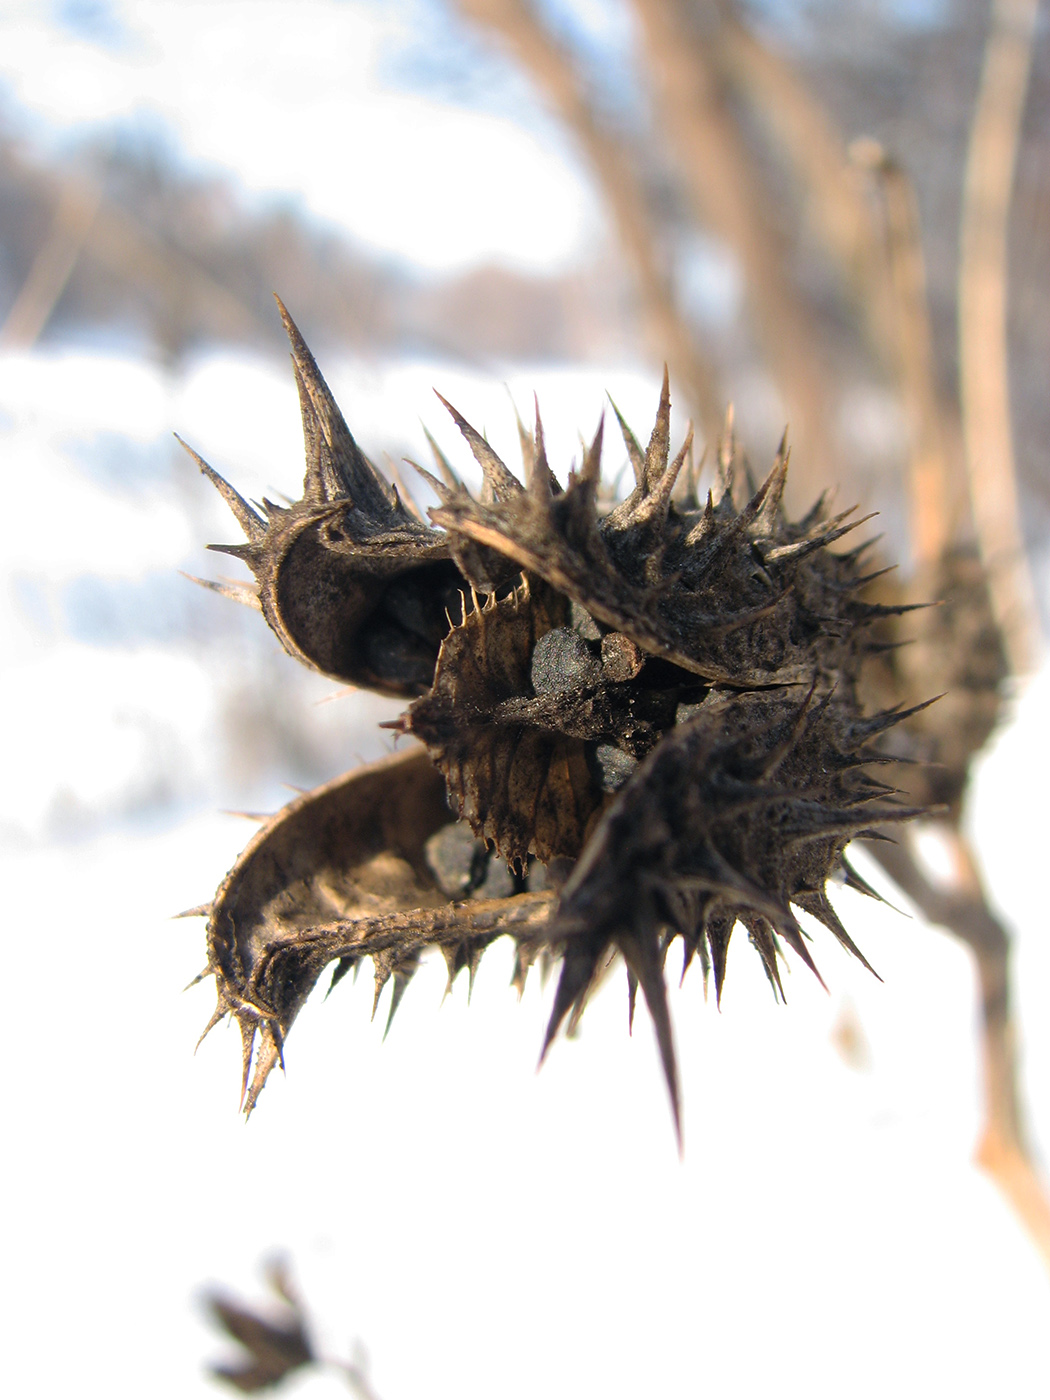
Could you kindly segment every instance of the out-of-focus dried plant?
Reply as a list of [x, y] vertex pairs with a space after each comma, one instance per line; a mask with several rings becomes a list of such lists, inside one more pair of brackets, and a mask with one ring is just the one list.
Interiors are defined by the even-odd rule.
[[350, 1390], [360, 1400], [379, 1400], [369, 1380], [367, 1359], [358, 1343], [350, 1361], [328, 1358], [319, 1354], [312, 1340], [312, 1329], [303, 1303], [291, 1282], [287, 1263], [278, 1259], [267, 1267], [267, 1281], [277, 1300], [278, 1309], [254, 1307], [235, 1301], [223, 1292], [213, 1291], [206, 1295], [205, 1302], [215, 1322], [239, 1347], [242, 1354], [238, 1361], [213, 1365], [210, 1369], [212, 1375], [244, 1393], [256, 1393], [275, 1387], [292, 1374], [310, 1369], [334, 1371], [345, 1379]]
[[708, 441], [715, 441], [722, 417], [713, 367], [681, 313], [667, 260], [661, 253], [662, 234], [654, 199], [636, 155], [622, 136], [596, 114], [586, 83], [570, 55], [546, 26], [528, 0], [459, 0], [459, 7], [465, 16], [497, 33], [532, 76], [556, 112], [575, 134], [594, 172], [623, 251], [636, 280], [641, 314], [654, 356], [666, 358], [678, 382], [683, 385]]
[[[938, 831], [951, 857], [952, 878], [946, 890], [926, 869], [914, 841], [880, 845], [872, 853], [928, 919], [952, 931], [974, 954], [980, 992], [986, 1117], [977, 1155], [1014, 1207], [1044, 1258], [1050, 1264], [1050, 1202], [1028, 1147], [1017, 1079], [1017, 1051], [1010, 984], [1011, 937], [991, 906], [961, 817], [971, 765], [997, 726], [1010, 673], [1022, 683], [1039, 658], [1038, 622], [1020, 525], [1007, 376], [1007, 222], [1037, 5], [1009, 2], [993, 6], [982, 78], [971, 136], [962, 222], [959, 299], [960, 382], [957, 409], [941, 400], [934, 386], [917, 206], [905, 171], [881, 154], [871, 161], [881, 174], [888, 215], [888, 252], [899, 331], [901, 384], [911, 429], [911, 497], [915, 578], [938, 603], [911, 646], [887, 652], [881, 695], [906, 696], [932, 683], [948, 696], [939, 713], [913, 716], [907, 735], [911, 753], [929, 764], [905, 786], [921, 801], [944, 804]], [[964, 453], [973, 514], [968, 521], [953, 493], [948, 444], [958, 460]]]
[[960, 236], [959, 313], [960, 399], [966, 457], [976, 531], [995, 619], [1014, 673], [1023, 677], [1034, 667], [1039, 648], [1034, 589], [1028, 568], [1020, 526], [1009, 388], [1007, 341], [1007, 239], [1010, 207], [1039, 0], [994, 0], [969, 149]]

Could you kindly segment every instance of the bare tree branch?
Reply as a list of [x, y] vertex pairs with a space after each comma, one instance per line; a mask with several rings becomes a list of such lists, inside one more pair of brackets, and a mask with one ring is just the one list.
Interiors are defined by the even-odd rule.
[[698, 217], [733, 249], [742, 263], [751, 315], [785, 404], [803, 470], [795, 483], [808, 493], [820, 482], [836, 479], [833, 442], [827, 415], [829, 373], [819, 352], [819, 339], [809, 315], [798, 300], [774, 224], [754, 170], [754, 162], [727, 107], [712, 56], [691, 25], [680, 0], [634, 0], [648, 50], [648, 66], [665, 129], [678, 154], [682, 176]]
[[667, 360], [698, 417], [705, 440], [714, 444], [721, 427], [723, 410], [715, 375], [676, 303], [668, 271], [660, 254], [649, 199], [641, 178], [624, 145], [595, 115], [584, 85], [569, 55], [538, 19], [528, 0], [457, 0], [464, 15], [498, 34], [525, 68], [582, 146], [600, 187], [622, 247], [636, 279], [648, 339], [657, 358]]
[[1034, 669], [1039, 649], [1035, 592], [1026, 560], [1016, 480], [1008, 380], [1007, 277], [1009, 211], [1039, 0], [995, 0], [971, 135], [964, 188], [959, 283], [960, 394], [966, 455], [975, 524], [997, 619], [1015, 675], [1023, 675]]
[[793, 67], [759, 39], [741, 20], [731, 0], [710, 0], [720, 20], [714, 31], [713, 59], [725, 79], [744, 95], [752, 108], [764, 117], [769, 133], [791, 165], [807, 195], [806, 214], [838, 266], [880, 354], [890, 363], [894, 356], [894, 336], [881, 247], [865, 177], [858, 170], [842, 136], [827, 111]]
[[81, 259], [111, 268], [162, 299], [169, 321], [181, 324], [190, 301], [206, 323], [221, 334], [234, 334], [256, 339], [266, 330], [254, 312], [234, 292], [191, 255], [124, 208], [107, 199], [102, 182], [68, 174], [57, 183], [55, 210], [50, 230], [36, 254], [27, 277], [0, 330], [0, 346], [27, 348], [34, 344], [46, 326]]

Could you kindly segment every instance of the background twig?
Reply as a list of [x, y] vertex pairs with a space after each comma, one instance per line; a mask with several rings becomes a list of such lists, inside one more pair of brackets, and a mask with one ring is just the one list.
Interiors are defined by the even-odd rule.
[[1032, 1240], [1050, 1268], [1050, 1204], [1028, 1148], [1017, 1087], [1016, 1037], [1010, 997], [1010, 939], [1006, 930], [990, 910], [970, 845], [955, 827], [945, 825], [943, 834], [953, 858], [954, 878], [951, 888], [938, 888], [923, 871], [910, 843], [870, 843], [868, 849], [928, 921], [942, 926], [972, 949], [979, 978], [986, 1118], [976, 1157], [1015, 1209]]
[[959, 319], [960, 395], [966, 456], [976, 529], [996, 616], [1015, 676], [1024, 676], [1034, 668], [1038, 652], [1035, 594], [1027, 563], [1019, 515], [1009, 391], [1007, 330], [1008, 232], [1009, 211], [1039, 0], [995, 0], [970, 141], [964, 189], [958, 300]]
[[634, 0], [646, 46], [648, 71], [664, 131], [677, 155], [683, 183], [698, 219], [726, 242], [741, 261], [749, 310], [781, 395], [802, 470], [795, 473], [794, 489], [809, 497], [835, 476], [833, 439], [827, 417], [827, 371], [812, 321], [795, 291], [772, 215], [755, 175], [752, 159], [729, 110], [709, 49], [680, 0]]
[[651, 203], [634, 162], [622, 141], [596, 116], [573, 60], [539, 20], [527, 0], [457, 0], [464, 15], [498, 34], [520, 61], [580, 143], [590, 163], [622, 247], [636, 279], [647, 335], [657, 360], [667, 359], [697, 416], [705, 440], [714, 443], [721, 425], [722, 411], [713, 371], [680, 313], [664, 258], [660, 257], [658, 232], [650, 211]]

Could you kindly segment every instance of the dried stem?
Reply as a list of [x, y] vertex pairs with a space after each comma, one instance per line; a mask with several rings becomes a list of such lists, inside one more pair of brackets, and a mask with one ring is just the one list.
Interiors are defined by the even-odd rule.
[[367, 1372], [363, 1367], [355, 1362], [344, 1362], [336, 1360], [331, 1360], [324, 1363], [333, 1369], [337, 1370], [345, 1379], [350, 1390], [361, 1400], [379, 1400], [378, 1394], [370, 1382]]
[[527, 70], [583, 148], [599, 185], [622, 247], [636, 279], [649, 341], [655, 354], [668, 361], [694, 409], [706, 440], [716, 442], [723, 416], [715, 376], [678, 307], [664, 260], [659, 256], [659, 238], [650, 211], [650, 200], [626, 146], [597, 118], [572, 59], [538, 19], [528, 0], [458, 0], [460, 10], [470, 19], [497, 33]]
[[919, 569], [932, 567], [943, 557], [956, 534], [945, 438], [945, 414], [937, 389], [918, 203], [910, 176], [876, 141], [855, 142], [852, 151], [855, 161], [871, 170], [878, 183], [885, 215], [885, 244], [891, 297], [893, 362], [906, 417], [909, 442], [909, 498], [913, 564]]
[[713, 57], [724, 77], [743, 94], [753, 109], [764, 117], [770, 134], [792, 166], [807, 195], [807, 216], [853, 291], [872, 338], [883, 358], [893, 359], [895, 338], [888, 306], [888, 291], [873, 212], [864, 181], [826, 109], [815, 99], [811, 88], [785, 60], [759, 40], [741, 20], [729, 0], [714, 0], [719, 23], [712, 33]]
[[967, 468], [979, 545], [988, 577], [993, 607], [1014, 673], [1020, 676], [1034, 669], [1039, 648], [1034, 589], [1027, 564], [1019, 513], [1008, 384], [1007, 277], [1009, 211], [1039, 0], [995, 0], [970, 140], [963, 199], [959, 285], [960, 394]]
[[929, 880], [909, 843], [873, 843], [867, 848], [928, 921], [941, 925], [968, 946], [975, 957], [981, 995], [983, 1064], [985, 1095], [985, 1126], [976, 1157], [1012, 1205], [1030, 1237], [1050, 1269], [1050, 1200], [1028, 1150], [1016, 1084], [1017, 1072], [1015, 1033], [1010, 1001], [1009, 978], [1010, 939], [1006, 931], [991, 911], [968, 841], [952, 826], [943, 829], [953, 856], [955, 880], [950, 888], [939, 888]]
[[[871, 341], [883, 362], [893, 369], [908, 423], [913, 558], [918, 567], [935, 564], [957, 533], [946, 449], [946, 411], [937, 391], [918, 206], [911, 178], [874, 140], [857, 141], [848, 150], [826, 112], [791, 67], [757, 39], [739, 19], [728, 0], [714, 0], [719, 21], [712, 34], [714, 58], [723, 73], [766, 118], [771, 132], [809, 195], [808, 212], [813, 225], [840, 268], [845, 284], [853, 290]], [[877, 179], [883, 218], [881, 229], [869, 186], [869, 174]]]
[[[975, 525], [994, 616], [1013, 671], [1022, 675], [1035, 662], [1036, 642], [1034, 597], [1019, 525], [1007, 378], [1006, 273], [1008, 213], [1036, 4], [997, 3], [972, 134], [964, 200], [959, 296], [962, 427]], [[985, 1125], [976, 1156], [1011, 1204], [1050, 1268], [1050, 1201], [1027, 1147], [1018, 1093], [1015, 1030], [1009, 995], [1010, 935], [991, 911], [969, 844], [953, 820], [942, 828], [953, 855], [953, 880], [947, 889], [932, 884], [909, 843], [874, 846], [871, 852], [929, 920], [940, 924], [965, 943], [974, 955], [981, 992]], [[863, 142], [853, 153], [879, 177], [887, 220], [887, 249], [897, 328], [898, 376], [909, 425], [912, 540], [916, 565], [929, 570], [943, 557], [958, 531], [945, 443], [955, 426], [954, 415], [945, 414], [936, 389], [917, 202], [909, 178], [875, 143]]]
[[739, 258], [743, 269], [751, 313], [784, 402], [808, 478], [795, 481], [807, 494], [816, 482], [835, 479], [833, 446], [826, 415], [828, 375], [818, 350], [818, 336], [807, 312], [798, 300], [768, 205], [762, 193], [750, 153], [726, 105], [716, 69], [679, 0], [634, 0], [648, 51], [649, 69], [665, 129], [678, 154], [682, 176], [698, 217], [729, 245]]

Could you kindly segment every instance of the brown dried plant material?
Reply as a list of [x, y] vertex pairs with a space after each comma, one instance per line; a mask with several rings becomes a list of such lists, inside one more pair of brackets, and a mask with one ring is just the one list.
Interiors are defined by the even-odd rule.
[[885, 770], [911, 798], [939, 815], [934, 830], [952, 870], [948, 883], [932, 874], [914, 840], [879, 841], [870, 847], [871, 854], [929, 922], [941, 925], [969, 948], [975, 961], [981, 1009], [981, 1045], [985, 1094], [985, 1120], [976, 1156], [1016, 1211], [1045, 1262], [1050, 1263], [1050, 1199], [1029, 1146], [1018, 1082], [1017, 1039], [1012, 1010], [1011, 934], [991, 906], [962, 818], [971, 763], [993, 732], [1002, 710], [1004, 685], [1009, 672], [1007, 651], [994, 617], [987, 576], [975, 549], [957, 546], [925, 569], [917, 582], [940, 604], [926, 612], [917, 638], [902, 638], [888, 626], [890, 642], [865, 680], [867, 696], [914, 695], [923, 687], [947, 691], [937, 709], [910, 715], [895, 736], [891, 748], [907, 762]]
[[565, 691], [532, 695], [537, 644], [569, 619], [568, 601], [542, 585], [531, 588], [526, 579], [504, 599], [490, 593], [483, 604], [474, 592], [470, 607], [442, 643], [432, 689], [414, 704], [402, 721], [403, 728], [424, 740], [437, 767], [447, 780], [450, 802], [479, 836], [492, 841], [503, 859], [523, 868], [531, 855], [545, 864], [558, 857], [574, 858], [581, 850], [588, 821], [602, 798], [591, 777], [580, 729], [564, 716], [570, 705], [585, 709], [595, 702], [587, 691], [573, 695], [567, 705]]
[[279, 1318], [235, 1302], [224, 1294], [216, 1292], [209, 1295], [206, 1301], [214, 1318], [228, 1336], [238, 1343], [245, 1354], [240, 1363], [212, 1366], [210, 1374], [245, 1393], [256, 1393], [277, 1385], [293, 1372], [317, 1364], [318, 1359], [311, 1341], [307, 1321], [301, 1306], [290, 1286], [284, 1266], [276, 1263], [270, 1271], [270, 1283], [281, 1300], [283, 1316]]
[[869, 743], [897, 715], [881, 715], [865, 720], [831, 691], [799, 698], [797, 690], [781, 688], [741, 695], [712, 691], [660, 744], [616, 795], [564, 888], [549, 934], [564, 947], [562, 970], [546, 1038], [548, 1046], [566, 1015], [585, 997], [612, 944], [618, 947], [642, 989], [654, 1021], [666, 1073], [676, 1103], [674, 1058], [663, 971], [669, 945], [679, 935], [685, 947], [683, 974], [698, 953], [706, 977], [713, 964], [716, 995], [720, 1002], [730, 934], [739, 921], [760, 956], [775, 995], [784, 996], [778, 966], [781, 939], [820, 978], [791, 905], [816, 917], [853, 954], [870, 967], [836, 916], [824, 890], [830, 870], [839, 868], [862, 889], [842, 855], [849, 840], [875, 824], [918, 814], [887, 804], [895, 791], [864, 772], [863, 763], [879, 759]]
[[689, 439], [672, 462], [669, 451], [670, 398], [666, 374], [656, 423], [645, 453], [620, 420], [636, 479], [632, 493], [602, 518], [598, 512], [602, 426], [565, 492], [552, 493], [545, 473], [531, 473], [526, 489], [487, 502], [435, 483], [443, 502], [431, 517], [451, 534], [500, 552], [577, 603], [596, 622], [624, 634], [645, 651], [708, 681], [747, 686], [807, 682], [816, 665], [837, 665], [844, 647], [854, 646], [853, 628], [875, 615], [849, 597], [861, 582], [847, 555], [841, 565], [830, 553], [807, 565], [809, 559], [862, 522], [845, 523], [852, 510], [827, 521], [819, 507], [798, 524], [788, 525], [781, 508], [788, 463], [785, 444], [768, 478], [740, 511], [733, 502], [734, 463], [729, 455], [718, 504], [710, 495], [702, 508], [694, 495], [673, 499], [690, 447]]
[[538, 953], [563, 959], [547, 1044], [570, 1012], [575, 1020], [615, 949], [627, 960], [631, 1001], [639, 984], [654, 1019], [677, 1122], [677, 1080], [664, 985], [664, 958], [676, 936], [722, 989], [728, 940], [740, 921], [779, 995], [782, 942], [816, 971], [792, 906], [810, 913], [860, 957], [827, 900], [825, 884], [836, 871], [867, 893], [842, 856], [854, 834], [914, 815], [867, 767], [881, 761], [878, 736], [915, 712], [890, 709], [865, 716], [857, 687], [877, 626], [910, 606], [864, 600], [863, 546], [840, 555], [828, 548], [860, 522], [826, 515], [821, 501], [798, 523], [785, 517], [786, 445], [761, 487], [740, 471], [730, 428], [721, 447], [717, 485], [701, 502], [689, 438], [672, 460], [667, 376], [647, 449], [619, 422], [636, 481], [626, 500], [608, 506], [600, 496], [601, 428], [564, 490], [549, 469], [538, 412], [534, 433], [521, 429], [524, 485], [458, 411], [448, 406], [485, 476], [480, 499], [468, 494], [439, 453], [433, 530], [405, 506], [360, 452], [286, 312], [303, 412], [308, 466], [303, 501], [259, 515], [203, 463], [250, 539], [231, 550], [253, 568], [263, 613], [287, 649], [323, 671], [416, 699], [395, 726], [427, 746], [364, 768], [294, 801], [254, 838], [206, 910], [209, 966], [219, 992], [212, 1024], [232, 1012], [244, 1038], [244, 1105], [250, 1112], [302, 1004], [329, 962], [337, 977], [371, 957], [378, 991], [394, 978], [393, 1010], [426, 947], [441, 948], [452, 978], [504, 933], [518, 942], [518, 989]]
[[377, 1000], [388, 979], [394, 978], [391, 1017], [425, 947], [440, 947], [449, 963], [450, 979], [463, 965], [474, 969], [484, 947], [503, 932], [525, 937], [546, 920], [551, 896], [541, 892], [513, 898], [455, 902], [441, 889], [425, 850], [429, 839], [455, 821], [446, 804], [443, 780], [420, 747], [363, 767], [291, 802], [259, 831], [219, 888], [207, 912], [208, 967], [204, 975], [215, 976], [219, 1000], [205, 1034], [228, 1013], [240, 1024], [243, 1050], [242, 1103], [250, 1113], [271, 1070], [282, 1057], [284, 1038], [327, 964], [338, 962], [336, 979], [368, 957], [373, 961]]
[[217, 1325], [244, 1352], [239, 1364], [212, 1365], [209, 1374], [245, 1393], [256, 1393], [276, 1387], [294, 1372], [308, 1370], [338, 1375], [358, 1400], [379, 1400], [370, 1379], [367, 1353], [356, 1340], [349, 1360], [320, 1354], [311, 1338], [312, 1328], [308, 1312], [291, 1282], [286, 1262], [278, 1259], [267, 1268], [267, 1281], [279, 1301], [279, 1311], [234, 1302], [225, 1292], [212, 1291], [203, 1298]]
[[255, 575], [256, 587], [245, 599], [256, 602], [287, 652], [323, 673], [394, 696], [421, 694], [431, 683], [434, 660], [445, 629], [445, 611], [460, 581], [445, 537], [423, 525], [359, 449], [313, 359], [282, 304], [278, 303], [291, 341], [293, 365], [300, 399], [307, 461], [302, 499], [289, 508], [265, 499], [263, 516], [190, 449], [200, 468], [218, 488], [247, 537], [246, 544], [211, 547], [245, 561]]
[[[865, 674], [864, 695], [876, 704], [915, 701], [932, 691], [942, 694], [936, 709], [917, 709], [901, 726], [888, 747], [909, 765], [894, 770], [891, 778], [921, 806], [942, 809], [950, 822], [958, 827], [972, 762], [988, 741], [1000, 719], [1009, 664], [995, 619], [983, 566], [974, 548], [956, 545], [919, 573], [912, 585], [935, 604], [923, 613], [921, 627], [907, 627], [899, 617], [889, 616], [880, 631], [884, 646]], [[879, 581], [880, 596], [889, 604], [900, 599], [902, 588], [888, 580]]]

